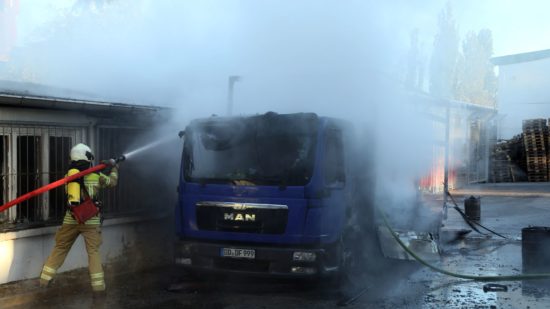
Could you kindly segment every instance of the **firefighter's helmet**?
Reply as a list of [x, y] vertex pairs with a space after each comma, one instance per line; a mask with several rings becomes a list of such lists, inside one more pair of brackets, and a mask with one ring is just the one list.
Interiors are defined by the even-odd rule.
[[70, 152], [70, 159], [73, 161], [77, 161], [84, 160], [90, 162], [94, 159], [94, 156], [91, 149], [87, 145], [80, 143], [79, 143], [72, 148]]

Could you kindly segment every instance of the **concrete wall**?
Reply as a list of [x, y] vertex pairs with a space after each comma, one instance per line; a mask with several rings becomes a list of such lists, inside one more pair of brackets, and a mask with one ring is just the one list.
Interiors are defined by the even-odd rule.
[[[157, 266], [171, 262], [173, 257], [172, 250], [173, 225], [170, 217], [164, 216], [156, 218], [122, 218], [105, 220], [102, 230], [103, 242], [101, 249], [102, 261], [104, 265], [110, 264], [125, 268], [129, 271]], [[26, 279], [37, 278], [40, 274], [42, 267], [53, 247], [55, 233], [59, 226], [25, 230], [14, 232], [0, 233], [0, 284]], [[83, 239], [80, 235], [75, 242], [64, 264], [59, 270], [59, 273], [88, 266], [88, 259]]]
[[498, 94], [497, 99], [500, 114], [503, 116], [500, 125], [500, 138], [508, 139], [515, 135], [520, 134], [522, 130], [522, 120], [533, 118], [550, 118], [550, 75], [550, 58], [539, 60], [499, 66]]

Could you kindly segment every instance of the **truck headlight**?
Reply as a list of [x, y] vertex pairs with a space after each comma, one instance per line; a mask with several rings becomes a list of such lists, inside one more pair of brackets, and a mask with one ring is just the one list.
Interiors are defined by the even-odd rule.
[[315, 268], [311, 267], [292, 267], [291, 270], [292, 273], [303, 274], [311, 275], [316, 274], [317, 270]]
[[313, 262], [316, 260], [316, 254], [315, 252], [311, 252], [295, 251], [293, 254], [293, 261]]
[[191, 256], [192, 247], [191, 245], [187, 243], [184, 243], [177, 246], [176, 247], [176, 251], [178, 255], [182, 256], [187, 257]]
[[176, 258], [175, 261], [176, 264], [181, 265], [190, 265], [192, 264], [192, 260], [189, 258]]

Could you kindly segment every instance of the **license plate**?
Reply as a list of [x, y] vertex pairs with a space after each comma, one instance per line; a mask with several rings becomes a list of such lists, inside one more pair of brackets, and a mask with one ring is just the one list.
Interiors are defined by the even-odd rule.
[[230, 248], [221, 248], [220, 253], [221, 257], [241, 258], [250, 259], [255, 259], [255, 250], [251, 249]]

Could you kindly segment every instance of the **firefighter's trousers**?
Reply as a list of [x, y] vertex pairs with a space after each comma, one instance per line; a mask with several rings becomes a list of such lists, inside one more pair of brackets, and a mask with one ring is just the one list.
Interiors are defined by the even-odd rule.
[[102, 241], [100, 225], [70, 224], [63, 224], [57, 232], [55, 236], [55, 246], [44, 266], [40, 278], [41, 285], [47, 285], [52, 280], [58, 269], [63, 263], [66, 257], [78, 235], [82, 234], [85, 241], [86, 249], [88, 254], [89, 270], [91, 281], [91, 286], [94, 291], [105, 291], [105, 285], [104, 277], [99, 250]]

